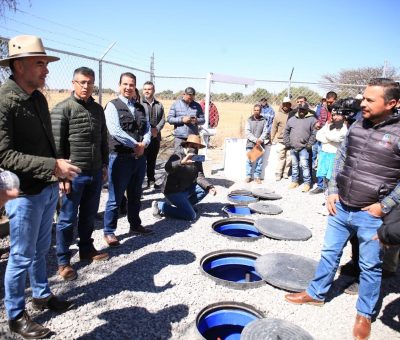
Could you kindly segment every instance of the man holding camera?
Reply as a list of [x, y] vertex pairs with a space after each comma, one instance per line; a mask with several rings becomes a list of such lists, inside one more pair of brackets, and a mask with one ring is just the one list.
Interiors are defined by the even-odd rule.
[[400, 200], [400, 116], [395, 114], [396, 105], [400, 97], [400, 85], [387, 78], [377, 78], [370, 81], [364, 93], [364, 98], [361, 104], [363, 118], [355, 122], [350, 128], [347, 136], [336, 156], [334, 170], [329, 186], [329, 193], [327, 207], [330, 214], [320, 261], [314, 277], [305, 292], [285, 295], [286, 301], [297, 304], [323, 305], [334, 278], [345, 245], [352, 235], [358, 235], [360, 253], [359, 255], [360, 275], [359, 296], [356, 304], [357, 314], [352, 335], [357, 339], [368, 339], [371, 329], [371, 318], [376, 312], [376, 305], [379, 297], [382, 271], [381, 250], [376, 234], [382, 223], [382, 218], [398, 205]]
[[186, 141], [189, 134], [199, 135], [199, 125], [205, 124], [205, 118], [204, 113], [199, 103], [194, 100], [196, 92], [193, 87], [187, 87], [183, 93], [182, 98], [173, 103], [168, 114], [167, 120], [169, 124], [174, 125], [174, 147], [175, 151], [179, 151], [181, 148], [182, 142]]
[[204, 198], [209, 193], [216, 196], [216, 190], [212, 184], [205, 178], [203, 170], [201, 155], [197, 155], [198, 148], [204, 148], [199, 135], [189, 135], [186, 141], [182, 142], [182, 148], [173, 154], [166, 163], [165, 168], [167, 175], [163, 182], [162, 189], [167, 202], [161, 202], [153, 201], [152, 206], [153, 217], [160, 218], [164, 216], [191, 221], [196, 218], [196, 209], [193, 207]]

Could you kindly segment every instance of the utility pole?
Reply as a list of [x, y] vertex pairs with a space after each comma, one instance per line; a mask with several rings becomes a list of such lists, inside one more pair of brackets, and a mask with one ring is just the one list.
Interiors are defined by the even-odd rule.
[[99, 104], [102, 105], [102, 96], [103, 86], [102, 82], [103, 78], [102, 65], [103, 60], [106, 55], [112, 48], [116, 43], [117, 42], [113, 42], [99, 59]]
[[384, 62], [384, 65], [382, 75], [383, 78], [386, 78], [387, 67], [387, 63], [388, 63], [386, 59]]
[[154, 59], [154, 51], [152, 55], [150, 58], [150, 81], [154, 83], [152, 84], [155, 84], [155, 80]]

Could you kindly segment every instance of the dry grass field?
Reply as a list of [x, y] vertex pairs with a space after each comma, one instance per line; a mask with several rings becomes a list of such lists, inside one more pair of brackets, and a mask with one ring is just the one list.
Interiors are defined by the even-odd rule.
[[[217, 133], [211, 140], [211, 145], [214, 147], [219, 147], [223, 146], [224, 140], [226, 138], [244, 138], [244, 132], [245, 122], [252, 112], [252, 104], [219, 102], [215, 102], [220, 115], [220, 120], [217, 129]], [[61, 93], [53, 91], [48, 91], [46, 94], [50, 109], [55, 105], [69, 96], [68, 92]], [[173, 130], [173, 127], [167, 123], [163, 131], [163, 137], [170, 137]], [[166, 116], [168, 114], [170, 107], [174, 101], [172, 100], [161, 100], [164, 106]], [[115, 97], [106, 93], [102, 99], [103, 105]], [[98, 97], [96, 95], [94, 100], [98, 101]]]

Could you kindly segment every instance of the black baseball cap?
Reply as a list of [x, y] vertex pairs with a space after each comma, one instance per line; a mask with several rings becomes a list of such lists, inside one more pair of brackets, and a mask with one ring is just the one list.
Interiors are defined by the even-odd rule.
[[184, 92], [185, 92], [185, 94], [191, 95], [195, 95], [196, 93], [195, 89], [191, 87], [187, 87]]

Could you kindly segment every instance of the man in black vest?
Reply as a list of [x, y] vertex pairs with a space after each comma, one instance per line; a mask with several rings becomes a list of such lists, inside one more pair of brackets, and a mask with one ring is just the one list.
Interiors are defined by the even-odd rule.
[[160, 148], [161, 136], [161, 131], [165, 125], [164, 108], [161, 102], [154, 98], [155, 89], [154, 84], [150, 81], [146, 81], [143, 86], [143, 96], [141, 99], [141, 103], [145, 109], [146, 113], [150, 123], [151, 129], [151, 141], [146, 151], [147, 165], [147, 183], [149, 188], [153, 187], [155, 183], [155, 169], [157, 157]]
[[125, 191], [126, 191], [128, 200], [127, 215], [131, 232], [141, 234], [150, 234], [152, 231], [142, 226], [139, 214], [141, 207], [142, 184], [144, 179], [146, 167], [146, 159], [144, 154], [145, 148], [149, 145], [151, 136], [150, 125], [146, 116], [144, 108], [140, 103], [135, 100], [136, 78], [134, 74], [128, 72], [121, 74], [119, 84], [120, 95], [115, 99], [110, 101], [105, 108], [106, 123], [109, 133], [109, 166], [108, 170], [109, 186], [109, 195], [105, 210], [104, 219], [104, 239], [107, 244], [113, 247], [121, 245], [115, 235], [115, 231], [117, 226], [119, 208]]
[[400, 203], [400, 117], [395, 109], [400, 96], [400, 85], [387, 78], [377, 78], [370, 81], [364, 93], [364, 98], [361, 104], [363, 118], [355, 122], [350, 128], [347, 136], [336, 156], [334, 170], [329, 184], [327, 206], [330, 214], [320, 261], [313, 280], [304, 292], [286, 295], [284, 299], [295, 304], [305, 304], [322, 305], [331, 286], [345, 245], [353, 235], [357, 235], [360, 250], [359, 259], [360, 273], [359, 295], [356, 306], [357, 314], [352, 336], [357, 339], [368, 339], [371, 329], [371, 318], [376, 312], [376, 304], [379, 298], [382, 268], [379, 242], [376, 236], [377, 231], [382, 224], [382, 218]]

